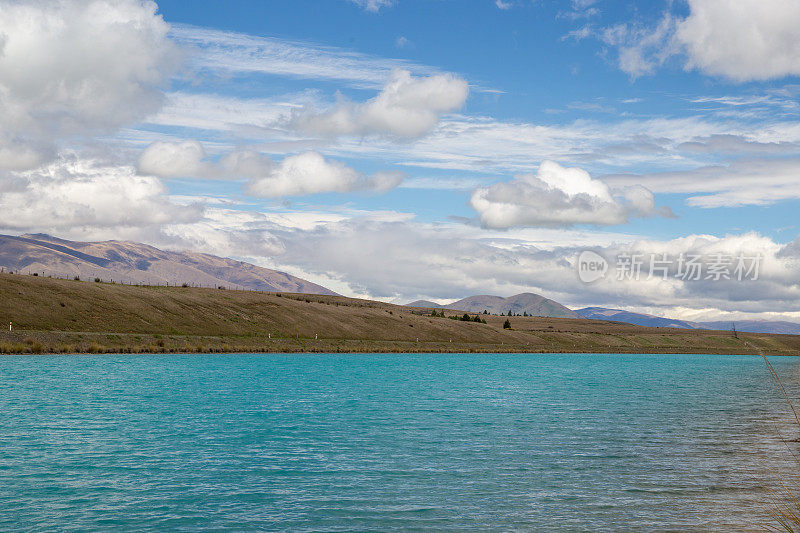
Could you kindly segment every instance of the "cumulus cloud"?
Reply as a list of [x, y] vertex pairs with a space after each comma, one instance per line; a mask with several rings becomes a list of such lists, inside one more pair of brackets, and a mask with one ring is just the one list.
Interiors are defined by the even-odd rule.
[[[691, 235], [669, 240], [644, 240], [618, 234], [575, 232], [562, 230], [510, 231], [501, 239], [495, 232], [459, 224], [425, 224], [406, 217], [377, 217], [361, 214], [317, 218], [313, 223], [282, 220], [256, 213], [234, 215], [236, 230], [267, 231], [280, 247], [271, 257], [252, 258], [260, 263], [306, 277], [346, 294], [410, 301], [419, 298], [446, 300], [477, 294], [496, 294], [505, 296], [527, 291], [542, 294], [574, 308], [596, 305], [691, 319], [716, 318], [730, 312], [770, 318], [772, 313], [786, 313], [800, 318], [800, 289], [795, 281], [800, 277], [800, 244], [781, 244], [756, 233], [723, 236]], [[721, 254], [727, 258], [761, 256], [757, 279], [707, 278], [706, 272]], [[586, 241], [592, 241], [591, 247], [611, 262], [606, 277], [588, 285], [580, 281], [574, 264]], [[617, 256], [640, 254], [642, 271], [638, 279], [619, 279], [617, 271]], [[677, 270], [679, 254], [700, 256], [704, 275], [698, 279], [679, 277]], [[650, 255], [660, 260], [665, 253], [673, 261], [666, 277], [655, 271], [650, 278]], [[222, 212], [214, 219], [222, 230], [229, 222], [229, 216]], [[233, 255], [246, 255], [244, 249]]]
[[771, 79], [800, 74], [800, 27], [797, 23], [800, 18], [800, 3], [793, 0], [738, 0], [734, 2], [723, 0], [690, 0], [690, 15], [679, 23], [676, 34], [677, 40], [686, 48], [688, 57], [687, 68], [695, 68], [709, 74], [722, 76], [738, 81]]
[[[634, 305], [648, 305], [668, 309], [683, 308], [698, 313], [708, 313], [736, 311], [746, 313], [791, 312], [800, 317], [800, 309], [796, 304], [800, 289], [794, 281], [800, 272], [800, 258], [790, 245], [783, 245], [755, 232], [720, 237], [708, 235], [690, 235], [666, 241], [642, 239], [598, 250], [611, 262], [611, 269], [619, 270], [619, 256], [638, 257], [641, 264], [640, 276], [629, 279], [620, 279], [619, 272], [611, 272], [595, 290]], [[696, 258], [701, 266], [701, 276], [680, 277], [680, 256], [687, 258]], [[735, 270], [739, 258], [743, 258], [745, 269], [755, 268], [748, 274], [743, 271], [743, 280], [738, 279]], [[713, 264], [725, 265], [719, 278], [710, 269]], [[662, 258], [667, 258], [665, 277], [660, 270]]]
[[326, 160], [321, 154], [311, 151], [287, 157], [278, 164], [265, 177], [250, 181], [245, 189], [250, 195], [262, 197], [280, 197], [332, 192], [348, 192], [358, 190], [366, 190], [381, 192], [397, 187], [402, 181], [404, 176], [401, 172], [384, 171], [367, 176], [338, 161]]
[[35, 167], [54, 155], [59, 140], [110, 131], [140, 119], [159, 108], [163, 96], [160, 88], [177, 63], [178, 52], [167, 36], [168, 26], [156, 12], [156, 3], [142, 0], [83, 0], [75, 1], [59, 0], [50, 2], [5, 2], [0, 9], [0, 117], [0, 168], [18, 169]]
[[683, 19], [668, 12], [653, 29], [634, 25], [621, 25], [607, 29], [601, 37], [605, 42], [618, 47], [620, 68], [634, 77], [651, 73], [669, 58], [678, 55], [685, 56], [685, 68], [698, 70], [708, 75], [719, 76], [739, 82], [771, 79], [800, 75], [800, 28], [796, 23], [800, 18], [800, 4], [792, 0], [688, 0], [690, 14]]
[[410, 139], [419, 137], [432, 130], [438, 124], [441, 114], [462, 108], [470, 90], [466, 81], [451, 74], [438, 74], [415, 78], [408, 70], [396, 69], [377, 96], [362, 103], [356, 103], [342, 98], [331, 109], [321, 112], [306, 108], [294, 113], [289, 124], [292, 128], [307, 134], [328, 136], [347, 135], [363, 136], [376, 135]]
[[138, 169], [140, 173], [165, 178], [187, 177], [192, 178], [227, 179], [254, 179], [267, 176], [274, 166], [273, 161], [267, 156], [251, 150], [241, 149], [225, 154], [216, 161], [209, 160], [202, 144], [194, 139], [180, 142], [158, 141], [151, 144], [139, 156]]
[[570, 226], [577, 224], [610, 225], [625, 223], [630, 217], [651, 215], [656, 212], [653, 194], [643, 187], [635, 186], [626, 187], [614, 195], [604, 182], [592, 179], [589, 173], [579, 168], [566, 168], [552, 161], [543, 161], [536, 174], [517, 175], [514, 180], [476, 189], [471, 196], [471, 205], [478, 212], [481, 222], [485, 227], [501, 229], [519, 226], [540, 226], [547, 227]]
[[202, 208], [197, 205], [179, 205], [169, 201], [166, 188], [156, 177], [137, 175], [133, 167], [108, 166], [92, 160], [85, 160], [72, 156], [65, 156], [47, 165], [33, 170], [8, 174], [0, 181], [4, 185], [0, 198], [0, 229], [16, 231], [39, 231], [62, 235], [76, 228], [86, 231], [93, 228], [106, 228], [123, 231], [127, 228], [154, 228], [154, 232], [165, 224], [194, 222], [200, 219]]

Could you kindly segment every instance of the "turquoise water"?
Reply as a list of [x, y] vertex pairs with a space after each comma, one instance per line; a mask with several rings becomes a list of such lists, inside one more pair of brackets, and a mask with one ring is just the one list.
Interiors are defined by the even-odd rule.
[[[786, 465], [788, 453], [776, 432], [794, 437], [785, 409], [761, 359], [752, 356], [568, 355], [261, 355], [201, 355], [2, 357], [0, 366], [0, 530], [268, 530], [315, 531], [433, 529], [586, 531], [631, 530], [752, 530], [765, 521], [766, 510], [758, 503]], [[800, 360], [774, 357], [775, 367], [788, 382], [800, 381]]]

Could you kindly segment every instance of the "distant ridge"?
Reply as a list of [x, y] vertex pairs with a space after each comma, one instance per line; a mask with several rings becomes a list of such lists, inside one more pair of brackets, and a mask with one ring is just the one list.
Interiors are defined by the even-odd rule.
[[88, 280], [96, 278], [106, 281], [155, 285], [179, 285], [184, 283], [195, 286], [219, 287], [276, 292], [289, 292], [333, 295], [337, 294], [316, 284], [283, 272], [260, 267], [244, 262], [196, 252], [168, 252], [145, 244], [123, 241], [82, 242], [70, 241], [42, 234], [18, 236], [0, 235], [0, 267], [9, 270], [27, 272], [66, 278], [78, 277]]
[[441, 308], [441, 305], [431, 301], [425, 300], [416, 300], [418, 301], [411, 302], [405, 305], [409, 307], [414, 307], [435, 308]]
[[532, 316], [563, 318], [581, 318], [578, 314], [559, 303], [534, 293], [523, 293], [505, 298], [492, 295], [481, 295], [471, 296], [446, 305], [440, 305], [422, 299], [405, 305], [413, 307], [440, 308], [477, 313], [481, 313], [485, 310], [492, 314], [506, 314], [510, 311], [513, 315], [526, 313]]
[[588, 307], [576, 310], [581, 317], [598, 320], [608, 320], [652, 327], [668, 327], [688, 329], [732, 330], [734, 323], [737, 330], [743, 332], [762, 333], [791, 334], [795, 335], [800, 334], [800, 323], [785, 321], [765, 321], [757, 320], [696, 322], [660, 317], [653, 315], [599, 307]]
[[697, 323], [655, 316], [649, 314], [635, 313], [617, 309], [611, 309], [599, 307], [588, 307], [576, 310], [576, 313], [585, 318], [603, 320], [609, 320], [651, 327], [671, 327], [689, 329], [696, 329], [700, 327]]

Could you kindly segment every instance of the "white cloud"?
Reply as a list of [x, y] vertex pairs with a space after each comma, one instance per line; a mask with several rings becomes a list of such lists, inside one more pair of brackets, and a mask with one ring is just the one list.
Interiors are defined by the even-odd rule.
[[438, 69], [399, 59], [389, 59], [339, 48], [320, 45], [315, 43], [251, 35], [177, 24], [172, 26], [170, 34], [177, 42], [193, 52], [188, 58], [196, 73], [208, 72], [226, 76], [237, 73], [249, 74], [258, 73], [314, 80], [333, 80], [346, 82], [358, 88], [377, 89], [385, 83], [392, 71], [399, 68], [409, 70], [418, 75], [429, 75], [438, 73]]
[[340, 162], [327, 160], [318, 152], [306, 152], [301, 154], [287, 157], [276, 166], [264, 177], [250, 181], [246, 188], [247, 192], [254, 196], [270, 198], [332, 192], [347, 192], [359, 190], [367, 190], [382, 192], [396, 187], [402, 182], [403, 174], [398, 172], [379, 172], [368, 177]]
[[198, 221], [203, 209], [197, 205], [176, 205], [169, 200], [166, 188], [157, 178], [137, 175], [132, 167], [107, 166], [95, 161], [79, 159], [73, 156], [65, 156], [49, 165], [33, 170], [6, 175], [0, 195], [0, 228], [8, 230], [39, 231], [62, 235], [72, 230], [89, 231], [100, 228], [122, 231], [131, 228], [150, 228], [157, 233], [164, 224]]
[[[428, 299], [455, 299], [474, 294], [496, 294], [506, 296], [527, 291], [539, 293], [574, 308], [595, 305], [680, 317], [701, 313], [708, 319], [730, 312], [759, 314], [794, 313], [800, 316], [800, 290], [796, 282], [800, 274], [800, 244], [783, 245], [755, 233], [725, 236], [693, 235], [663, 241], [632, 238], [617, 234], [547, 230], [502, 233], [458, 224], [426, 224], [407, 219], [375, 218], [355, 215], [318, 220], [302, 228], [273, 219], [259, 223], [280, 243], [281, 253], [255, 261], [297, 274], [346, 294], [407, 301], [422, 297]], [[649, 262], [643, 261], [640, 279], [618, 280], [615, 264], [616, 255], [624, 253], [662, 256], [666, 252], [673, 260], [681, 253], [701, 256], [706, 269], [718, 254], [751, 257], [761, 255], [758, 279], [679, 279], [673, 269], [665, 280], [659, 274], [648, 280]], [[576, 257], [587, 245], [613, 262], [604, 280], [589, 284], [580, 283], [574, 265]], [[250, 214], [249, 229], [259, 227], [258, 214]], [[228, 217], [221, 212], [215, 220], [224, 226]], [[536, 240], [545, 236], [547, 243], [538, 244]]]
[[180, 142], [157, 141], [149, 145], [139, 157], [138, 172], [164, 178], [182, 177], [218, 179], [255, 179], [267, 176], [275, 165], [269, 157], [252, 150], [238, 149], [224, 155], [216, 161], [209, 160], [202, 144], [194, 139]]
[[574, 20], [582, 18], [587, 18], [596, 16], [600, 14], [600, 10], [593, 5], [599, 0], [573, 0], [571, 3], [571, 11], [561, 12], [558, 16], [562, 18], [566, 18]]
[[366, 11], [377, 13], [381, 9], [385, 7], [389, 7], [394, 5], [394, 0], [348, 0], [352, 3], [360, 7]]
[[738, 81], [771, 79], [800, 74], [800, 3], [794, 0], [689, 0], [691, 14], [679, 23], [675, 37], [686, 49], [688, 56], [687, 68], [695, 68], [709, 74], [722, 76]]
[[620, 68], [635, 77], [651, 73], [669, 58], [678, 55], [685, 55], [685, 68], [698, 70], [708, 75], [724, 77], [737, 82], [772, 79], [800, 75], [800, 27], [797, 23], [800, 18], [800, 3], [793, 0], [688, 0], [690, 14], [683, 19], [667, 12], [655, 28], [649, 29], [633, 25], [620, 25], [606, 30], [602, 36], [604, 42], [618, 47]]
[[157, 6], [152, 2], [132, 0], [110, 1], [100, 0], [62, 1], [47, 2], [4, 2], [0, 19], [0, 114], [0, 167], [17, 169], [34, 167], [53, 155], [59, 140], [115, 130], [119, 126], [133, 122], [158, 109], [162, 101], [161, 86], [177, 62], [177, 50], [167, 37], [168, 26], [156, 12]]
[[689, 205], [703, 208], [726, 207], [735, 207], [747, 205], [768, 205], [781, 200], [800, 198], [800, 158], [773, 159], [775, 158], [738, 160], [726, 166], [708, 166], [686, 171], [665, 172], [636, 175], [612, 175], [605, 178], [608, 183], [621, 186], [643, 183], [651, 190], [658, 193], [674, 193], [693, 194], [686, 200]]
[[172, 92], [167, 94], [166, 102], [160, 111], [146, 119], [147, 124], [203, 130], [213, 130], [240, 133], [244, 136], [252, 135], [265, 136], [274, 135], [274, 127], [287, 116], [291, 109], [300, 107], [309, 101], [309, 96], [301, 94], [285, 98], [256, 98], [248, 99], [212, 94], [194, 94], [183, 92]]
[[363, 188], [376, 192], [384, 192], [396, 188], [401, 185], [405, 178], [405, 173], [398, 171], [378, 171], [367, 178], [364, 182]]
[[[391, 137], [371, 137], [367, 143], [360, 137], [340, 137], [336, 139], [312, 139], [284, 129], [291, 111], [314, 99], [306, 94], [269, 99], [242, 99], [231, 97], [172, 93], [166, 107], [151, 121], [160, 126], [211, 130], [222, 135], [199, 131], [194, 136], [213, 136], [219, 145], [217, 151], [234, 149], [235, 145], [221, 146], [232, 134], [244, 136], [251, 143], [265, 141], [257, 146], [258, 151], [273, 154], [317, 150], [334, 157], [369, 159], [382, 164], [388, 160], [401, 165], [478, 173], [485, 183], [488, 176], [530, 172], [541, 160], [550, 159], [587, 168], [596, 174], [644, 169], [653, 171], [686, 170], [724, 159], [727, 154], [743, 152], [782, 155], [796, 154], [800, 139], [800, 122], [776, 119], [773, 111], [754, 122], [738, 113], [734, 116], [712, 117], [697, 115], [682, 117], [627, 118], [612, 120], [580, 119], [561, 124], [500, 121], [484, 116], [444, 115], [434, 129], [419, 139], [400, 142]], [[139, 145], [153, 141], [156, 137], [143, 138], [134, 132], [126, 132], [132, 143]]]
[[514, 180], [474, 190], [471, 199], [471, 206], [478, 212], [482, 225], [491, 228], [500, 229], [518, 226], [540, 226], [547, 227], [570, 226], [577, 224], [610, 225], [625, 223], [630, 217], [651, 215], [656, 211], [652, 193], [641, 187], [628, 187], [615, 197], [604, 182], [593, 180], [586, 171], [579, 168], [565, 168], [552, 161], [543, 161], [536, 175], [531, 174], [517, 175]]
[[413, 77], [408, 70], [395, 70], [378, 95], [363, 103], [356, 103], [341, 99], [332, 109], [319, 113], [309, 108], [294, 112], [291, 124], [293, 128], [304, 133], [329, 136], [346, 135], [362, 136], [383, 135], [404, 138], [416, 138], [433, 129], [437, 124], [441, 114], [459, 109], [466, 100], [469, 90], [467, 82], [451, 74], [440, 74], [423, 77]]
[[171, 142], [158, 141], [151, 144], [146, 148], [139, 158], [138, 165], [139, 172], [143, 174], [149, 174], [160, 177], [180, 177], [195, 176], [205, 173], [204, 164], [205, 152], [201, 144], [197, 141]]
[[649, 28], [622, 24], [607, 28], [600, 34], [604, 43], [618, 47], [618, 60], [619, 68], [634, 78], [653, 73], [657, 67], [661, 66], [678, 51], [674, 37], [677, 20], [670, 14], [665, 14], [654, 28]]

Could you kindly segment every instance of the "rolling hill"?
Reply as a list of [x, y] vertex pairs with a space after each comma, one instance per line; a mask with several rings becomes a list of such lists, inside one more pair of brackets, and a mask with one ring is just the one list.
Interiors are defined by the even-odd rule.
[[124, 241], [78, 242], [65, 240], [42, 234], [17, 236], [0, 235], [0, 267], [8, 271], [30, 273], [63, 278], [99, 279], [105, 281], [154, 285], [175, 285], [186, 284], [194, 286], [219, 287], [265, 291], [280, 291], [317, 294], [336, 294], [324, 287], [282, 272], [256, 266], [248, 263], [201, 253], [164, 251], [145, 244]]
[[729, 332], [667, 328], [649, 328], [609, 321], [566, 318], [510, 317], [511, 331], [502, 327], [507, 317], [485, 315], [486, 324], [457, 320], [462, 312], [445, 312], [449, 317], [433, 317], [419, 309], [339, 296], [299, 294], [170, 286], [147, 286], [89, 282], [0, 273], [0, 323], [13, 322], [13, 331], [0, 327], [0, 353], [148, 352], [570, 352], [625, 353], [739, 353], [800, 354], [800, 336], [741, 333], [736, 337]]
[[440, 305], [422, 299], [405, 305], [411, 307], [438, 308], [465, 311], [475, 313], [481, 313], [485, 310], [492, 314], [507, 314], [510, 310], [514, 315], [526, 313], [532, 316], [564, 318], [579, 318], [578, 314], [555, 301], [533, 293], [523, 293], [505, 298], [500, 296], [486, 295], [471, 296], [446, 305]]

